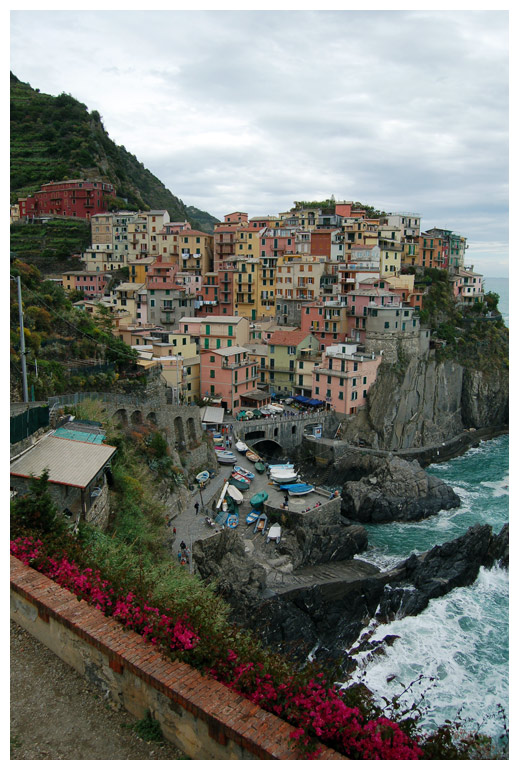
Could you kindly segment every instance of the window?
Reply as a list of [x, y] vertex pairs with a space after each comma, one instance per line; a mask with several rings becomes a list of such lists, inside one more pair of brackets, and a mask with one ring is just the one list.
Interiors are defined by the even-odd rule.
[[215, 362], [215, 356], [210, 356], [210, 361], [211, 363]]
[[317, 386], [316, 388], [315, 386], [315, 391], [316, 395], [319, 395], [320, 389], [319, 391], [319, 386]]
[[351, 395], [351, 400], [357, 400], [358, 395], [356, 391], [353, 391]]
[[389, 328], [390, 325], [389, 322], [386, 321], [384, 324], [384, 328], [387, 328], [385, 329]]
[[340, 391], [339, 394], [339, 400], [344, 400], [344, 395], [343, 391]]

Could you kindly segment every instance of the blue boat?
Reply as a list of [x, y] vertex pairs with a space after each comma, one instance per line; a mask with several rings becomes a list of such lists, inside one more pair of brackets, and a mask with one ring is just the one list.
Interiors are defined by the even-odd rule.
[[292, 484], [279, 485], [280, 490], [287, 491], [289, 495], [304, 495], [309, 493], [314, 490], [314, 486], [309, 485], [304, 483], [296, 483]]
[[232, 513], [228, 515], [226, 522], [226, 526], [230, 528], [236, 528], [238, 525], [238, 517], [236, 514]]
[[233, 469], [236, 472], [242, 476], [243, 476], [249, 479], [253, 480], [255, 475], [253, 472], [249, 471], [238, 465], [235, 465]]
[[261, 512], [256, 510], [251, 510], [249, 514], [247, 515], [246, 520], [247, 525], [249, 525], [253, 523], [257, 520], [260, 515]]

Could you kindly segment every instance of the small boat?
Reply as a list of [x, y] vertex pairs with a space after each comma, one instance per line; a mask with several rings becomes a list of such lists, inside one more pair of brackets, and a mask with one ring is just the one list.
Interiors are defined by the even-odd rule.
[[266, 539], [267, 544], [272, 540], [275, 540], [276, 544], [279, 544], [281, 539], [281, 528], [279, 524], [275, 524], [270, 527]]
[[284, 470], [281, 470], [270, 474], [271, 481], [278, 484], [286, 484], [295, 481], [298, 477], [298, 472], [293, 469], [288, 469]]
[[247, 484], [247, 487], [249, 487], [251, 483], [251, 479], [238, 472], [234, 469], [230, 477], [236, 479]]
[[243, 495], [241, 491], [235, 486], [230, 484], [227, 490], [227, 493], [236, 503], [240, 504], [244, 500]]
[[279, 470], [283, 470], [295, 468], [293, 463], [285, 463], [283, 464], [273, 464], [268, 466], [268, 470], [269, 474], [273, 469], [274, 471]]
[[292, 484], [280, 485], [280, 490], [287, 491], [289, 495], [304, 495], [309, 493], [314, 490], [314, 486], [304, 483], [294, 483]]
[[237, 457], [231, 452], [218, 452], [216, 456], [218, 462], [222, 464], [235, 464]]
[[235, 465], [233, 470], [246, 478], [251, 479], [251, 481], [254, 477], [254, 473], [243, 468], [237, 465]]
[[226, 524], [226, 526], [230, 528], [236, 528], [238, 525], [239, 520], [237, 515], [233, 513], [227, 517]]
[[268, 493], [265, 491], [261, 491], [253, 496], [250, 501], [251, 505], [253, 508], [261, 506], [268, 498]]
[[235, 447], [237, 451], [243, 454], [247, 452], [249, 448], [248, 447], [245, 443], [239, 440], [235, 442]]
[[260, 461], [260, 457], [256, 453], [249, 449], [246, 453], [245, 452], [247, 458], [250, 462], [255, 463]]
[[259, 474], [263, 474], [265, 472], [266, 468], [264, 464], [260, 461], [254, 464], [257, 471]]
[[204, 483], [208, 480], [210, 475], [208, 471], [203, 471], [196, 475], [196, 480], [200, 483]]
[[259, 517], [261, 514], [261, 512], [256, 510], [251, 510], [249, 514], [247, 515], [246, 520], [246, 524], [249, 525], [256, 521]]
[[258, 533], [265, 534], [268, 521], [267, 515], [263, 513], [258, 516], [254, 529], [254, 534]]
[[245, 492], [249, 490], [249, 484], [243, 479], [238, 478], [233, 476], [229, 480], [229, 486], [233, 486], [240, 491]]

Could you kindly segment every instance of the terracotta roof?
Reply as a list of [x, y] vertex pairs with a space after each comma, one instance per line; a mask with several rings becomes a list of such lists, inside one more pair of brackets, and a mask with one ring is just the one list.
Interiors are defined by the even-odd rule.
[[302, 342], [306, 337], [310, 336], [309, 332], [299, 329], [292, 331], [277, 331], [272, 334], [267, 344], [289, 345], [296, 346]]

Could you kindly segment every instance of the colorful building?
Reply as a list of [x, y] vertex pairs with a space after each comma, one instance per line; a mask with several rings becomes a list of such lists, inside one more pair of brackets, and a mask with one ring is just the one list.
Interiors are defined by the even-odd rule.
[[248, 393], [256, 391], [257, 379], [257, 371], [256, 364], [250, 359], [248, 349], [236, 345], [219, 349], [201, 349], [200, 354], [200, 382], [201, 396], [219, 398], [222, 407], [231, 413], [236, 414], [243, 405], [242, 397], [246, 397]]
[[314, 359], [319, 353], [319, 343], [315, 336], [299, 329], [289, 331], [274, 331], [266, 342], [268, 349], [267, 369], [268, 373], [268, 385], [271, 391], [288, 395], [294, 395], [296, 387], [304, 388], [304, 379], [299, 386], [298, 375], [305, 376], [304, 366], [299, 366], [300, 362]]
[[19, 199], [20, 213], [20, 218], [39, 217], [47, 215], [74, 217], [89, 219], [95, 214], [106, 211], [110, 198], [115, 195], [114, 185], [98, 180], [65, 180], [58, 182], [51, 182], [42, 185], [41, 189], [30, 196]]
[[359, 408], [365, 406], [369, 390], [376, 378], [378, 368], [381, 362], [381, 356], [373, 353], [369, 355], [357, 352], [357, 344], [340, 344], [326, 348], [322, 355], [321, 362], [313, 369], [313, 378], [312, 397], [325, 402], [338, 413], [346, 415], [355, 414]]

